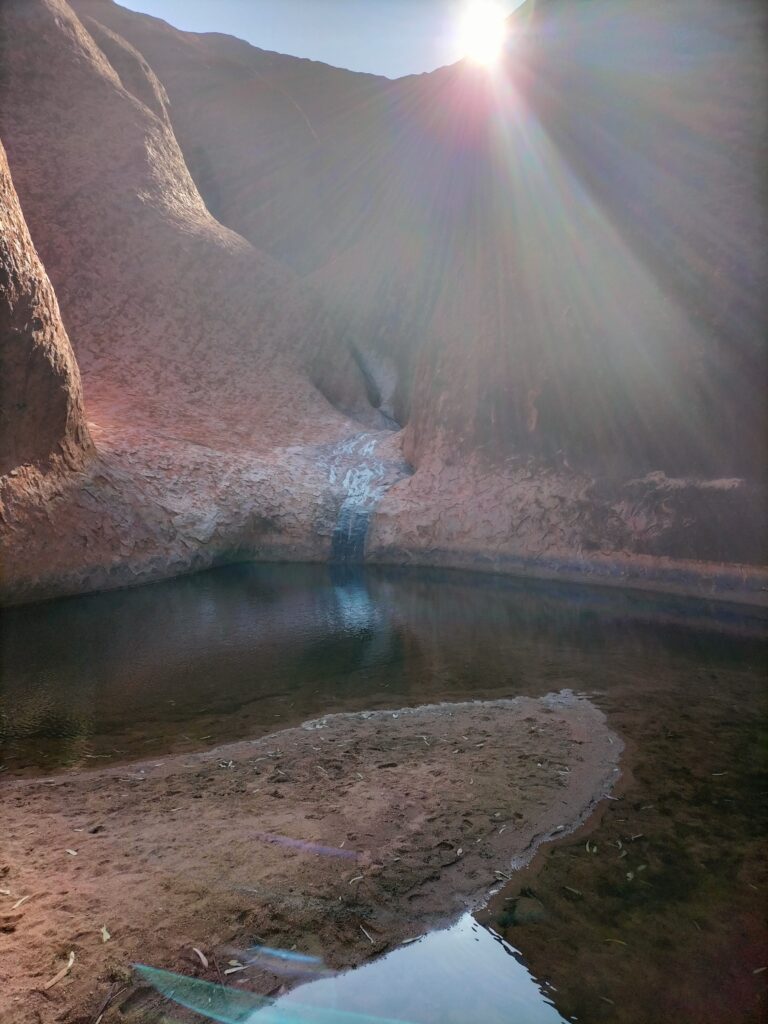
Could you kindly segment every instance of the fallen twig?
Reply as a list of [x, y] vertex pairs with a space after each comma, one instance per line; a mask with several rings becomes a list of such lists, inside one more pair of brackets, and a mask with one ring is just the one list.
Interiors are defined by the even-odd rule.
[[215, 955], [212, 955], [214, 966], [217, 973], [218, 978], [220, 985], [224, 985], [223, 977]]
[[103, 1018], [105, 1013], [109, 1006], [119, 994], [127, 988], [127, 985], [117, 983], [112, 986], [104, 999], [96, 1011], [92, 1020], [92, 1024], [99, 1024]]
[[44, 989], [47, 990], [51, 988], [69, 974], [75, 961], [75, 955], [74, 951], [70, 951], [67, 964], [48, 981], [44, 984]]

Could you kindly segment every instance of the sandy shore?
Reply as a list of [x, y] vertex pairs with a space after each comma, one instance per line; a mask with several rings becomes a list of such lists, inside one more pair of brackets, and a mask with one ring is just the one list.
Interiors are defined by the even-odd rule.
[[[17, 779], [4, 784], [0, 857], [0, 1019], [3, 1024], [91, 1024], [109, 998], [102, 1022], [159, 1020], [161, 1001], [132, 977], [131, 963], [142, 962], [214, 981], [240, 949], [256, 942], [322, 956], [335, 969], [354, 965], [478, 905], [511, 867], [528, 861], [543, 840], [566, 831], [583, 819], [615, 780], [621, 744], [591, 703], [566, 693], [546, 698], [436, 705], [404, 710], [337, 714], [250, 742], [242, 742], [203, 753], [47, 779]], [[278, 992], [282, 979], [255, 969], [235, 973], [226, 980], [260, 993]], [[46, 991], [45, 984], [66, 964], [72, 952], [75, 958], [69, 974]], [[203, 951], [207, 969], [193, 947]]]

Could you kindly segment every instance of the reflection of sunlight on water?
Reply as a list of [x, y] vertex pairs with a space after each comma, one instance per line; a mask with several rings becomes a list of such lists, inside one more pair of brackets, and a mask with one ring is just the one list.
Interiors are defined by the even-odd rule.
[[[420, 1024], [562, 1024], [564, 1020], [528, 971], [516, 951], [499, 937], [479, 925], [466, 913], [453, 927], [427, 935], [418, 941], [400, 947], [379, 960], [337, 976], [313, 981], [294, 990], [277, 1001], [276, 1007], [283, 1008], [299, 1005], [399, 1019]], [[254, 1024], [260, 1020], [260, 1014], [255, 1014]]]

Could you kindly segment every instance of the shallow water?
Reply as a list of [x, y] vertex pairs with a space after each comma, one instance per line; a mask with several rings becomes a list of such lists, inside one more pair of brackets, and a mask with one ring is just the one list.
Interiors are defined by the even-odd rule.
[[320, 566], [237, 565], [140, 588], [3, 610], [0, 656], [0, 761], [12, 772], [46, 772], [210, 747], [221, 742], [259, 735], [323, 713], [424, 703], [439, 700], [540, 694], [568, 687], [584, 692], [648, 692], [683, 682], [692, 693], [711, 689], [711, 675], [723, 669], [741, 685], [750, 680], [757, 700], [766, 621], [761, 611], [651, 597], [612, 590], [536, 583], [458, 573], [384, 570], [335, 570]]
[[[534, 696], [568, 687], [592, 697], [626, 741], [623, 788], [590, 825], [590, 847], [582, 836], [554, 845], [535, 870], [513, 880], [482, 918], [510, 943], [478, 927], [438, 934], [314, 991], [352, 1009], [363, 977], [380, 1016], [404, 1016], [399, 997], [409, 991], [410, 1020], [478, 1020], [659, 1021], [756, 1022], [764, 1018], [768, 938], [763, 922], [765, 882], [766, 615], [759, 610], [611, 590], [432, 571], [241, 565], [137, 589], [6, 610], [1, 621], [0, 761], [9, 773], [46, 773], [210, 747], [221, 742], [262, 734], [326, 713], [457, 699]], [[420, 951], [441, 943], [443, 960], [457, 964], [448, 981], [426, 971]], [[540, 920], [520, 920], [515, 908], [520, 895], [542, 907]], [[387, 980], [391, 962], [400, 966], [397, 987]], [[517, 997], [534, 999], [531, 1007], [517, 1008]], [[420, 998], [433, 1016], [416, 1015]], [[520, 949], [527, 968], [508, 953]]]
[[432, 933], [412, 944], [398, 948], [380, 959], [355, 970], [301, 986], [277, 1001], [276, 1008], [311, 1007], [369, 1015], [388, 1018], [413, 1024], [463, 1024], [476, 1021], [485, 1024], [566, 1024], [547, 994], [540, 988], [525, 966], [519, 953], [499, 936], [480, 926], [468, 913], [450, 928]]

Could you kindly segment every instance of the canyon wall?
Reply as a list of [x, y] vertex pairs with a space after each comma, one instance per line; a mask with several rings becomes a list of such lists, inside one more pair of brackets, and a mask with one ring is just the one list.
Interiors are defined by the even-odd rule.
[[[363, 425], [337, 410], [311, 380], [307, 365], [335, 366], [328, 392], [359, 412], [368, 427], [378, 422], [354, 359], [335, 351], [315, 298], [303, 289], [292, 272], [216, 221], [207, 210], [189, 173], [167, 117], [165, 90], [132, 45], [101, 28], [91, 35], [64, 0], [15, 0], [2, 6], [2, 95], [0, 132], [30, 231], [54, 286], [82, 375], [89, 428], [97, 449], [93, 459], [55, 476], [20, 472], [3, 479], [3, 592], [8, 601], [132, 583], [245, 555], [324, 558], [344, 493], [330, 482], [329, 468], [344, 464], [335, 447], [363, 432]], [[49, 442], [40, 421], [23, 430], [33, 448], [17, 453], [26, 461]], [[61, 388], [75, 409], [78, 395], [75, 370]], [[58, 411], [52, 399], [45, 422], [54, 428]], [[10, 352], [13, 339], [3, 336], [3, 350]], [[12, 223], [11, 246], [20, 245]]]
[[60, 315], [55, 295], [32, 243], [9, 172], [5, 151], [0, 143], [0, 336], [2, 343], [0, 350], [0, 477], [15, 473], [23, 466], [32, 465], [42, 472], [79, 467], [93, 450], [85, 423], [79, 373]]
[[[226, 35], [187, 33], [104, 0], [7, 0], [2, 9], [0, 133], [27, 223], [54, 287], [83, 378], [85, 405], [97, 454], [46, 489], [3, 478], [4, 598], [10, 600], [129, 583], [238, 557], [327, 559], [336, 521], [359, 480], [381, 480], [364, 556], [369, 560], [454, 565], [708, 591], [760, 600], [765, 577], [765, 207], [759, 170], [765, 156], [762, 12], [752, 3], [541, 3], [513, 18], [507, 60], [493, 75], [462, 64], [393, 82], [264, 51]], [[44, 456], [45, 431], [17, 419], [23, 463]], [[74, 364], [66, 401], [78, 410]]]
[[754, 477], [765, 473], [764, 453], [765, 197], [760, 182], [766, 154], [763, 14], [755, 3], [581, 3], [551, 0], [514, 16], [507, 63], [495, 74], [461, 65], [393, 82], [271, 54], [224, 36], [186, 34], [106, 0], [74, 0], [77, 9], [104, 20], [142, 50], [167, 86], [174, 129], [207, 203], [231, 227], [300, 273], [326, 295], [348, 343], [396, 364], [419, 390], [411, 415], [411, 381], [399, 380], [400, 412], [415, 457], [444, 429], [472, 451], [481, 446], [492, 455], [564, 453], [568, 459], [614, 475], [624, 471]]

